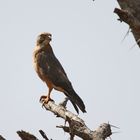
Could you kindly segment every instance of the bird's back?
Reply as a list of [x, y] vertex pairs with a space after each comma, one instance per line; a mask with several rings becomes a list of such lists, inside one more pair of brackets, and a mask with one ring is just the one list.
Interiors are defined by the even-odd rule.
[[44, 48], [39, 47], [41, 49], [38, 49], [38, 46], [36, 48], [34, 52], [34, 66], [36, 71], [41, 79], [49, 86], [50, 86], [55, 89], [59, 91], [64, 92], [65, 95], [69, 97], [70, 100], [74, 106], [76, 110], [78, 113], [77, 109], [78, 110], [76, 106], [78, 106], [81, 110], [82, 112], [86, 112], [85, 110], [85, 106], [82, 100], [74, 90], [71, 83], [68, 78], [61, 64], [54, 54], [52, 49], [49, 43], [48, 46], [44, 46]]

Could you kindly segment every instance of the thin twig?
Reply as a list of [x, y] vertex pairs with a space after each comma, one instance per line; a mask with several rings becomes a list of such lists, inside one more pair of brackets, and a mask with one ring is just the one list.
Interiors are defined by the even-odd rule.
[[47, 136], [43, 130], [39, 130], [39, 131], [41, 135], [45, 140], [49, 140]]

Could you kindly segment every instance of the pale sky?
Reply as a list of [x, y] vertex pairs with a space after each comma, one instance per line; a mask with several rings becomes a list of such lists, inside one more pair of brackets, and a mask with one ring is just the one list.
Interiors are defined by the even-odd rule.
[[[140, 110], [139, 112], [140, 87], [139, 83], [140, 77], [140, 50], [137, 46], [131, 33], [131, 31], [122, 43], [122, 41], [128, 29], [127, 25], [118, 21], [118, 16], [113, 13], [114, 8], [118, 6], [117, 2], [110, 0], [106, 1], [98, 0], [93, 1], [91, 0], [29, 0], [20, 1], [22, 0], [5, 0], [0, 2], [0, 41], [1, 45], [0, 58], [1, 69], [0, 76], [0, 81], [1, 85], [0, 92], [0, 108], [1, 112], [0, 119], [0, 134], [9, 140], [15, 139], [19, 139], [16, 133], [19, 130], [24, 130], [34, 134], [41, 139], [41, 137], [38, 131], [40, 129], [44, 130], [47, 133], [48, 137], [54, 140], [64, 140], [69, 138], [69, 135], [63, 132], [63, 130], [55, 128], [55, 126], [65, 124], [62, 119], [57, 118], [51, 113], [42, 108], [39, 102], [40, 96], [47, 93], [47, 87], [38, 77], [33, 68], [32, 63], [32, 54], [37, 35], [41, 32], [50, 32], [53, 36], [51, 44], [55, 54], [63, 66], [76, 91], [86, 104], [87, 114], [80, 113], [80, 117], [84, 120], [90, 129], [95, 130], [100, 124], [108, 121], [112, 124], [120, 127], [120, 130], [113, 129], [113, 131], [120, 131], [120, 133], [111, 135], [113, 140], [130, 140], [139, 138]], [[64, 96], [61, 92], [52, 91], [52, 98], [58, 103], [63, 100]], [[75, 113], [72, 105], [68, 103], [68, 109]]]

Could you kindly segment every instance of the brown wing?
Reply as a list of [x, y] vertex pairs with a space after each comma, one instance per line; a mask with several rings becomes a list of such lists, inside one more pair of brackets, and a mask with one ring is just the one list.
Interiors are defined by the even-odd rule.
[[[79, 108], [84, 112], [86, 112], [85, 110], [85, 106], [82, 100], [76, 93], [73, 88], [71, 83], [68, 78], [62, 66], [58, 60], [53, 53], [54, 52], [49, 53], [45, 51], [41, 51], [38, 55], [37, 58], [38, 56], [38, 64], [39, 66], [42, 70], [44, 77], [46, 76], [53, 84], [54, 85], [57, 87], [59, 87], [64, 90], [65, 95], [68, 96], [74, 106], [75, 107], [76, 107], [77, 104]], [[77, 109], [75, 108], [76, 110], [77, 112]]]
[[63, 89], [67, 89], [68, 87], [71, 88], [71, 84], [62, 66], [55, 56], [54, 55], [52, 52], [51, 54], [46, 52], [47, 51], [41, 51], [41, 52], [37, 54], [38, 59], [36, 60], [38, 60], [38, 64], [41, 70], [44, 77], [46, 76], [54, 85], [58, 87], [62, 87]]

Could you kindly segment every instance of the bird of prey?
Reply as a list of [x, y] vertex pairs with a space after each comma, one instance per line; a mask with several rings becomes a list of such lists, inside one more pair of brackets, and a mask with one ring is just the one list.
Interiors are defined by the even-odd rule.
[[36, 47], [35, 47], [33, 55], [34, 62], [34, 66], [37, 73], [41, 80], [47, 84], [49, 90], [48, 91], [48, 95], [46, 96], [41, 96], [40, 100], [42, 101], [42, 100], [46, 103], [51, 100], [50, 96], [52, 89], [54, 89], [64, 93], [66, 95], [73, 105], [77, 113], [79, 114], [79, 108], [83, 113], [86, 112], [84, 103], [80, 97], [79, 97], [75, 91], [62, 66], [56, 57], [50, 44], [51, 39], [52, 41], [52, 36], [50, 33], [46, 33], [46, 32], [38, 35], [36, 43]]

